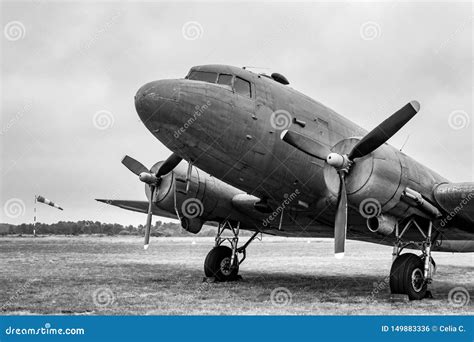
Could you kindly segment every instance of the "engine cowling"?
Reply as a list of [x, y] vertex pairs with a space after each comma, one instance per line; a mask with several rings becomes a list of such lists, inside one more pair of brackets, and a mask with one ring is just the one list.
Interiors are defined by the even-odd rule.
[[[244, 192], [213, 177], [196, 167], [192, 167], [190, 178], [191, 179], [187, 180], [188, 165], [185, 163], [180, 163], [169, 173], [161, 177], [161, 180], [154, 194], [153, 203], [161, 209], [173, 213], [177, 213], [182, 225], [183, 229], [195, 234], [199, 233], [203, 225], [207, 221], [217, 221], [221, 218], [230, 216], [238, 220], [245, 220], [241, 213], [237, 212], [232, 204], [232, 198], [236, 195]], [[151, 172], [155, 172], [161, 166], [162, 162], [158, 162], [151, 168]], [[150, 195], [149, 186], [145, 186], [145, 191], [148, 199]]]
[[[401, 191], [400, 186], [402, 175], [402, 167], [398, 155], [399, 151], [387, 144], [384, 144], [375, 151], [364, 157], [356, 159], [352, 165], [349, 173], [346, 177], [346, 183], [348, 198], [351, 205], [358, 207], [364, 200], [373, 199], [379, 203], [381, 208], [387, 210], [396, 205], [399, 201], [396, 195]], [[324, 178], [327, 186], [331, 193], [336, 197], [339, 192], [340, 181], [336, 169], [330, 165], [326, 164], [324, 168]], [[349, 138], [338, 142], [331, 150], [341, 154], [347, 154], [360, 139], [356, 138]]]

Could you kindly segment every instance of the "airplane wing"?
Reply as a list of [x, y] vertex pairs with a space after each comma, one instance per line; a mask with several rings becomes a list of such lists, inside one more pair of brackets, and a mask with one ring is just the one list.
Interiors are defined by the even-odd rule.
[[[148, 202], [146, 201], [121, 200], [96, 199], [97, 201], [116, 206], [125, 209], [137, 212], [146, 213], [148, 212]], [[161, 209], [156, 206], [153, 206], [153, 215], [174, 219], [178, 219], [177, 215]]]
[[434, 195], [435, 199], [442, 208], [452, 216], [457, 216], [461, 217], [469, 222], [474, 222], [474, 182], [465, 182], [463, 183], [450, 183], [440, 184], [434, 191]]

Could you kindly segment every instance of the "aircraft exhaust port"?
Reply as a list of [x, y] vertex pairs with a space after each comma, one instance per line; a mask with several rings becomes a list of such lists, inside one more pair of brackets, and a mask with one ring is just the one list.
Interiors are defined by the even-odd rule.
[[368, 229], [372, 232], [377, 233], [384, 235], [388, 235], [392, 234], [395, 229], [396, 223], [397, 225], [397, 221], [394, 217], [386, 215], [380, 215], [375, 217], [369, 218], [367, 220], [367, 225]]

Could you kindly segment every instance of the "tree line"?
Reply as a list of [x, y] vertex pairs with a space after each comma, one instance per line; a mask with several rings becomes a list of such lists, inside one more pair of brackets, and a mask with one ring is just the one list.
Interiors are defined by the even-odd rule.
[[[0, 235], [26, 235], [33, 234], [33, 229], [36, 228], [36, 235], [106, 235], [110, 236], [119, 235], [135, 235], [140, 236], [144, 235], [144, 225], [141, 224], [137, 226], [130, 225], [126, 226], [116, 223], [102, 223], [98, 221], [88, 221], [84, 220], [75, 222], [67, 221], [60, 221], [56, 223], [49, 224], [41, 223], [36, 223], [36, 227], [31, 223], [26, 223], [18, 225], [4, 224], [0, 224]], [[183, 229], [179, 223], [156, 221], [151, 230], [151, 236], [193, 236], [194, 234], [188, 232]], [[215, 236], [216, 230], [211, 227], [203, 227], [203, 229], [198, 236]]]

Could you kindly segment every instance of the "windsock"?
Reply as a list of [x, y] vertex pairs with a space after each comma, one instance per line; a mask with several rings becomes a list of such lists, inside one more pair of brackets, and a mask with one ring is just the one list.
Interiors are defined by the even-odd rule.
[[36, 198], [36, 201], [42, 203], [43, 203], [56, 208], [60, 210], [64, 210], [60, 206], [51, 201], [47, 199], [42, 196], [38, 195]]

